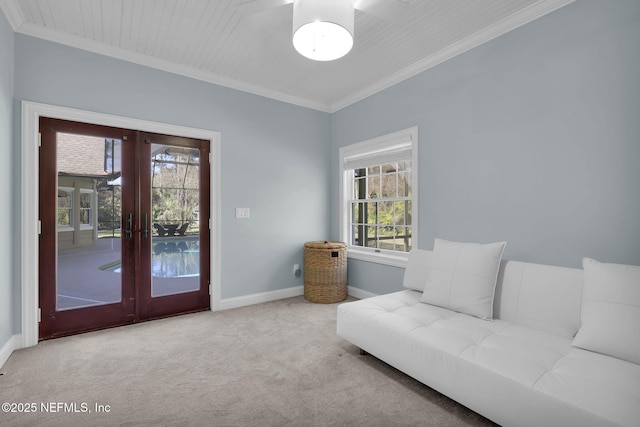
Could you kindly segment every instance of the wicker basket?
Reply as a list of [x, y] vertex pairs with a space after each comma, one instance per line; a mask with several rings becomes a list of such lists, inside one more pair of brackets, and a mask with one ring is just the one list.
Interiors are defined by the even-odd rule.
[[341, 242], [317, 241], [319, 242], [307, 242], [304, 246], [304, 298], [310, 302], [326, 304], [335, 303], [343, 301], [347, 298], [347, 263], [346, 244]]

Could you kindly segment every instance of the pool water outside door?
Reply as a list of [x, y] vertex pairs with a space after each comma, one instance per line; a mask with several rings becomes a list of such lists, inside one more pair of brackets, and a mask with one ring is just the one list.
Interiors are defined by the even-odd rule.
[[209, 141], [46, 118], [40, 118], [41, 143], [40, 156], [39, 198], [41, 229], [39, 251], [39, 294], [41, 314], [39, 340], [183, 313], [209, 309], [210, 257]]

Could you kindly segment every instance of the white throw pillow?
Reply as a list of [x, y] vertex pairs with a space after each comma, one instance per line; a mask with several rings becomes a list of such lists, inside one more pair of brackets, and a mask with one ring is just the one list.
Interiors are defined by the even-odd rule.
[[421, 301], [485, 319], [491, 319], [493, 314], [493, 305], [496, 282], [502, 256], [506, 242], [486, 244], [451, 242], [435, 238], [433, 256], [431, 266]]
[[403, 286], [406, 288], [413, 289], [423, 293], [429, 269], [431, 264], [432, 252], [426, 250], [416, 249], [412, 249], [409, 253], [408, 258], [408, 262], [403, 279]]
[[635, 363], [640, 365], [640, 266], [636, 266], [607, 263], [602, 263], [590, 258], [583, 258], [584, 279], [581, 312], [581, 326], [572, 343], [574, 346], [611, 356]]

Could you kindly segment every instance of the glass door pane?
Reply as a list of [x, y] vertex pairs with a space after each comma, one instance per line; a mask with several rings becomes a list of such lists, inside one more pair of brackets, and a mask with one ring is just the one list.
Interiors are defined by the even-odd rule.
[[151, 225], [151, 297], [157, 297], [196, 291], [200, 290], [200, 242], [201, 244], [199, 210], [200, 204], [200, 149], [153, 143], [151, 147]]
[[57, 234], [56, 243], [57, 253], [56, 310], [61, 311], [122, 302], [122, 287], [120, 270], [121, 256], [120, 224], [121, 212], [121, 176], [122, 140], [116, 139], [60, 132], [56, 132], [56, 136], [57, 194]]

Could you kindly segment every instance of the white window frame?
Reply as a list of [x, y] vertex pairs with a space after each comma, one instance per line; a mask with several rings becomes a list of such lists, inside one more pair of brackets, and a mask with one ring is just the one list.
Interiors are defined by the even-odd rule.
[[[69, 215], [70, 225], [57, 225], [57, 231], [62, 232], [70, 231], [74, 231], [75, 211], [74, 207], [76, 202], [75, 188], [71, 187], [59, 186], [58, 185], [57, 190], [62, 190], [66, 192], [71, 194], [71, 206], [69, 209]], [[60, 209], [59, 204], [56, 209]], [[57, 213], [56, 216], [57, 219]]]
[[87, 208], [81, 208], [80, 203], [81, 199], [79, 195], [78, 202], [78, 218], [81, 231], [82, 230], [93, 230], [94, 228], [96, 200], [96, 195], [94, 190], [90, 188], [79, 188], [80, 195], [85, 194], [90, 194], [90, 206], [88, 209], [90, 210], [89, 220], [89, 224], [84, 224], [81, 222], [82, 218], [81, 212]]
[[340, 204], [339, 218], [340, 222], [340, 240], [347, 243], [347, 254], [349, 258], [406, 268], [408, 257], [408, 252], [403, 252], [372, 248], [368, 248], [351, 245], [352, 240], [350, 222], [350, 197], [353, 193], [353, 169], [346, 169], [345, 160], [361, 156], [371, 155], [389, 150], [409, 141], [411, 148], [412, 176], [412, 222], [411, 226], [412, 232], [412, 248], [418, 248], [418, 225], [419, 219], [418, 210], [419, 206], [418, 195], [418, 175], [418, 127], [409, 128], [339, 148]]

